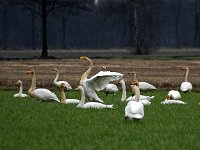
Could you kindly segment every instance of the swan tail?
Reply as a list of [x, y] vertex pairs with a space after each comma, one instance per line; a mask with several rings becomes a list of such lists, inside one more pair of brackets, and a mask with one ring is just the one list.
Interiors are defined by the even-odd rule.
[[113, 105], [106, 105], [106, 108], [113, 108]]

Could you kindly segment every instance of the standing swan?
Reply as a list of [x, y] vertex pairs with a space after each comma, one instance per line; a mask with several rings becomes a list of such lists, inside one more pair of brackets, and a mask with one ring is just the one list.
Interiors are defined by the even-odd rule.
[[[139, 82], [139, 86], [140, 90], [152, 90], [157, 88], [151, 84], [150, 84], [146, 82]], [[129, 72], [129, 74], [134, 74], [134, 79], [132, 80], [136, 80], [136, 71], [131, 71], [133, 72]]]
[[140, 90], [138, 86], [138, 84], [139, 84], [137, 80], [134, 80], [131, 85], [132, 91], [136, 92], [135, 93], [135, 101], [129, 101], [126, 107], [125, 108], [125, 119], [127, 119], [127, 118], [131, 120], [139, 120], [143, 118], [144, 116], [144, 106], [140, 101]]
[[47, 89], [41, 88], [36, 89], [36, 78], [35, 71], [34, 69], [30, 69], [27, 73], [27, 74], [32, 75], [32, 83], [30, 89], [28, 90], [28, 94], [32, 97], [43, 101], [45, 102], [52, 101], [56, 101], [60, 102], [56, 95]]
[[66, 90], [71, 90], [72, 88], [70, 84], [66, 81], [57, 81], [59, 76], [59, 72], [57, 68], [55, 68], [52, 70], [57, 72], [55, 73], [57, 73], [55, 78], [53, 82], [53, 83], [56, 87], [60, 88], [61, 83], [64, 83], [66, 88], [68, 89]]
[[113, 108], [113, 105], [106, 105], [101, 103], [95, 102], [89, 102], [85, 103], [85, 92], [82, 86], [78, 86], [76, 89], [76, 90], [80, 90], [81, 94], [81, 102], [76, 106], [79, 108], [95, 108], [99, 109], [104, 108]]
[[68, 104], [73, 103], [71, 104], [76, 104], [80, 103], [80, 100], [74, 99], [66, 99], [65, 92], [64, 93], [65, 87], [65, 83], [61, 83], [60, 87], [61, 95], [61, 101], [60, 102], [64, 104]]
[[192, 84], [189, 82], [188, 81], [189, 68], [188, 67], [184, 67], [180, 69], [182, 70], [186, 70], [185, 80], [186, 81], [182, 82], [180, 89], [181, 91], [185, 92], [190, 91], [191, 93], [192, 88]]
[[97, 74], [88, 79], [89, 78], [87, 78], [91, 71], [93, 67], [93, 63], [91, 59], [85, 56], [81, 56], [79, 60], [88, 61], [90, 64], [89, 68], [85, 71], [81, 77], [80, 81], [80, 85], [83, 86], [84, 90], [85, 90], [85, 94], [91, 99], [96, 101], [104, 103], [103, 102], [103, 100], [101, 100], [98, 96], [95, 91], [99, 91], [104, 89], [109, 82], [121, 79], [123, 76], [123, 74], [117, 72], [103, 71], [98, 72]]
[[23, 94], [23, 84], [21, 80], [17, 80], [16, 85], [20, 85], [19, 93], [13, 95], [13, 97], [27, 97], [27, 95], [25, 94]]

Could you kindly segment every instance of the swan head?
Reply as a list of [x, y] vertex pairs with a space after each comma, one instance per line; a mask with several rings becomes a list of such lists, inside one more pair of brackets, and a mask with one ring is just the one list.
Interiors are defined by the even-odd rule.
[[52, 70], [57, 72], [59, 70], [56, 68], [52, 68], [54, 69]]
[[136, 71], [132, 71], [127, 74], [136, 74]]
[[82, 86], [78, 86], [74, 89], [77, 90], [82, 90], [84, 88]]
[[17, 80], [16, 85], [18, 85], [22, 83], [22, 81], [21, 80]]
[[91, 60], [86, 56], [82, 56], [81, 55], [80, 60]]
[[104, 72], [105, 70], [106, 72], [106, 66], [102, 66]]
[[65, 84], [63, 83], [61, 83], [60, 88], [62, 90], [66, 89], [65, 88]]
[[166, 100], [170, 100], [170, 96], [168, 94], [166, 97]]
[[190, 69], [186, 66], [184, 67], [182, 67], [181, 70], [188, 70]]
[[118, 84], [122, 84], [120, 85], [125, 84], [125, 82], [122, 78], [118, 83]]
[[36, 74], [35, 73], [35, 70], [33, 69], [29, 69], [31, 70], [27, 71], [27, 74], [32, 75]]
[[139, 86], [139, 82], [137, 80], [133, 80], [131, 83], [131, 85], [134, 85]]

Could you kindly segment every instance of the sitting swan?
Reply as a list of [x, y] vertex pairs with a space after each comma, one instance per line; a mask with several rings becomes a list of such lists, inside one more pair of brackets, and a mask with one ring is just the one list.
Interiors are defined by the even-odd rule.
[[25, 94], [23, 94], [23, 84], [21, 80], [17, 80], [16, 85], [20, 85], [19, 93], [13, 95], [13, 97], [27, 97], [27, 95]]
[[80, 90], [81, 92], [81, 102], [76, 106], [79, 108], [95, 108], [99, 109], [104, 108], [113, 108], [113, 105], [107, 105], [97, 102], [89, 102], [85, 103], [85, 92], [82, 86], [78, 86], [76, 89], [76, 90]]
[[30, 89], [28, 90], [28, 94], [32, 97], [43, 101], [45, 102], [52, 101], [56, 101], [60, 102], [56, 95], [47, 89], [41, 88], [36, 89], [36, 78], [35, 71], [34, 69], [30, 69], [27, 73], [27, 74], [32, 75], [32, 83]]
[[188, 67], [184, 67], [180, 69], [182, 70], [186, 70], [185, 80], [186, 81], [182, 82], [180, 89], [181, 91], [185, 92], [190, 91], [191, 93], [192, 88], [192, 84], [189, 82], [188, 81], [189, 68]]
[[[105, 92], [107, 97], [108, 94], [114, 94], [115, 95], [118, 90], [118, 87], [114, 84], [107, 84], [105, 88], [103, 90], [104, 94]], [[103, 71], [106, 71], [106, 66], [103, 66]]]
[[66, 88], [68, 89], [66, 90], [71, 90], [72, 88], [70, 84], [66, 81], [57, 81], [59, 76], [59, 72], [57, 68], [55, 68], [52, 70], [57, 72], [55, 73], [57, 73], [55, 78], [53, 82], [53, 83], [56, 87], [60, 88], [61, 83], [64, 83]]
[[73, 103], [71, 104], [76, 104], [80, 103], [80, 100], [74, 99], [66, 99], [65, 92], [64, 93], [65, 87], [65, 83], [61, 83], [60, 87], [61, 95], [61, 101], [60, 102], [64, 104], [68, 104]]
[[[135, 96], [133, 95], [129, 97], [126, 99], [126, 87], [125, 82], [122, 78], [119, 83], [121, 84], [122, 88], [122, 94], [121, 101], [124, 101], [122, 102], [127, 101], [135, 101]], [[145, 105], [150, 105], [151, 104], [151, 100], [155, 97], [153, 96], [148, 96], [140, 95], [140, 101]]]
[[180, 100], [176, 100], [170, 99], [170, 97], [168, 94], [166, 98], [163, 102], [160, 103], [165, 105], [172, 104], [187, 104], [187, 103]]
[[135, 101], [129, 101], [126, 107], [125, 108], [125, 119], [127, 119], [127, 118], [131, 120], [139, 120], [143, 118], [144, 116], [144, 106], [140, 101], [140, 90], [138, 86], [138, 84], [139, 84], [137, 80], [134, 80], [131, 85], [132, 90], [135, 92]]
[[86, 96], [87, 96], [91, 99], [95, 101], [97, 101], [103, 103], [103, 100], [99, 98], [95, 91], [98, 91], [103, 90], [109, 82], [121, 79], [123, 75], [123, 74], [117, 72], [103, 71], [98, 72], [97, 74], [88, 79], [89, 78], [87, 78], [90, 73], [91, 72], [93, 67], [93, 63], [91, 59], [85, 56], [81, 56], [80, 59], [84, 61], [88, 61], [90, 64], [89, 68], [85, 71], [81, 77], [80, 81], [80, 85], [83, 86]]
[[[139, 86], [140, 90], [145, 90], [143, 91], [148, 90], [153, 90], [157, 88], [151, 84], [150, 84], [146, 82], [139, 82]], [[129, 74], [134, 74], [134, 79], [132, 80], [136, 80], [136, 71], [131, 71], [133, 72], [129, 72]]]
[[179, 100], [181, 99], [181, 95], [180, 95], [179, 91], [171, 90], [168, 92], [168, 97], [169, 95], [170, 99]]

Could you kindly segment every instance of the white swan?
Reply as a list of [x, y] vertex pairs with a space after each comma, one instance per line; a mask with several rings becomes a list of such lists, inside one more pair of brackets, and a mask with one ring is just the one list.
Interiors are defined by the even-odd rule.
[[28, 94], [32, 97], [43, 101], [45, 102], [52, 101], [56, 101], [60, 102], [56, 95], [47, 89], [41, 88], [36, 89], [36, 78], [35, 71], [34, 69], [30, 69], [27, 73], [27, 74], [32, 75], [32, 83], [30, 89], [28, 90]]
[[57, 73], [55, 78], [53, 82], [54, 85], [58, 88], [60, 88], [61, 83], [64, 83], [66, 88], [68, 89], [66, 90], [71, 90], [72, 88], [70, 84], [66, 81], [57, 81], [59, 76], [59, 72], [57, 68], [55, 68], [52, 70], [57, 72], [55, 73]]
[[168, 93], [168, 97], [169, 95], [170, 99], [179, 100], [181, 99], [181, 95], [179, 91], [174, 90], [170, 90]]
[[86, 61], [84, 60], [89, 61], [90, 65], [88, 69], [85, 71], [81, 77], [80, 81], [80, 85], [82, 85], [85, 91], [85, 94], [91, 99], [96, 101], [101, 102], [103, 103], [103, 99], [102, 101], [98, 96], [95, 91], [99, 91], [104, 89], [109, 82], [121, 79], [123, 76], [123, 74], [117, 72], [103, 71], [98, 72], [97, 74], [93, 76], [89, 79], [87, 78], [93, 67], [93, 63], [92, 60], [85, 56], [81, 56], [80, 59]]
[[127, 118], [131, 120], [139, 120], [143, 118], [144, 116], [144, 105], [139, 101], [140, 99], [140, 90], [138, 86], [139, 83], [135, 80], [134, 80], [131, 85], [132, 90], [135, 92], [135, 97], [136, 95], [135, 101], [129, 101], [126, 107], [125, 108], [125, 119]]
[[[115, 95], [118, 90], [119, 90], [117, 86], [114, 84], [107, 84], [105, 88], [103, 90], [104, 94], [105, 92], [107, 97], [108, 94], [114, 94]], [[103, 71], [106, 71], [106, 66], [103, 66]]]
[[[146, 82], [139, 82], [139, 86], [140, 90], [153, 90], [157, 88], [153, 85]], [[133, 71], [128, 74], [134, 74], [134, 79], [132, 80], [136, 80], [136, 71]]]
[[66, 99], [65, 92], [64, 93], [65, 87], [65, 83], [61, 83], [60, 88], [61, 94], [61, 98], [60, 102], [64, 104], [76, 104], [80, 103], [80, 100], [74, 99]]
[[13, 97], [27, 97], [27, 95], [25, 94], [23, 94], [23, 84], [21, 80], [17, 80], [16, 85], [20, 85], [19, 93], [13, 95]]
[[80, 90], [81, 92], [81, 102], [76, 106], [79, 108], [95, 108], [99, 109], [104, 108], [113, 108], [113, 105], [107, 105], [97, 102], [89, 102], [85, 103], [85, 92], [82, 86], [78, 86], [76, 89], [76, 90]]
[[[119, 83], [121, 84], [122, 88], [122, 94], [121, 101], [124, 101], [122, 102], [127, 101], [135, 101], [135, 97], [134, 94], [126, 99], [126, 87], [125, 82], [122, 78]], [[154, 96], [150, 96], [140, 95], [140, 101], [145, 105], [150, 105], [151, 104], [151, 100], [155, 97]]]
[[182, 70], [186, 70], [185, 81], [183, 82], [182, 83], [180, 87], [180, 90], [184, 92], [189, 91], [191, 92], [192, 88], [192, 84], [189, 82], [188, 81], [189, 68], [188, 67], [184, 67], [180, 69]]
[[187, 103], [180, 100], [174, 100], [169, 98], [171, 97], [167, 95], [166, 99], [162, 102], [160, 103], [165, 105], [174, 104], [187, 104]]

